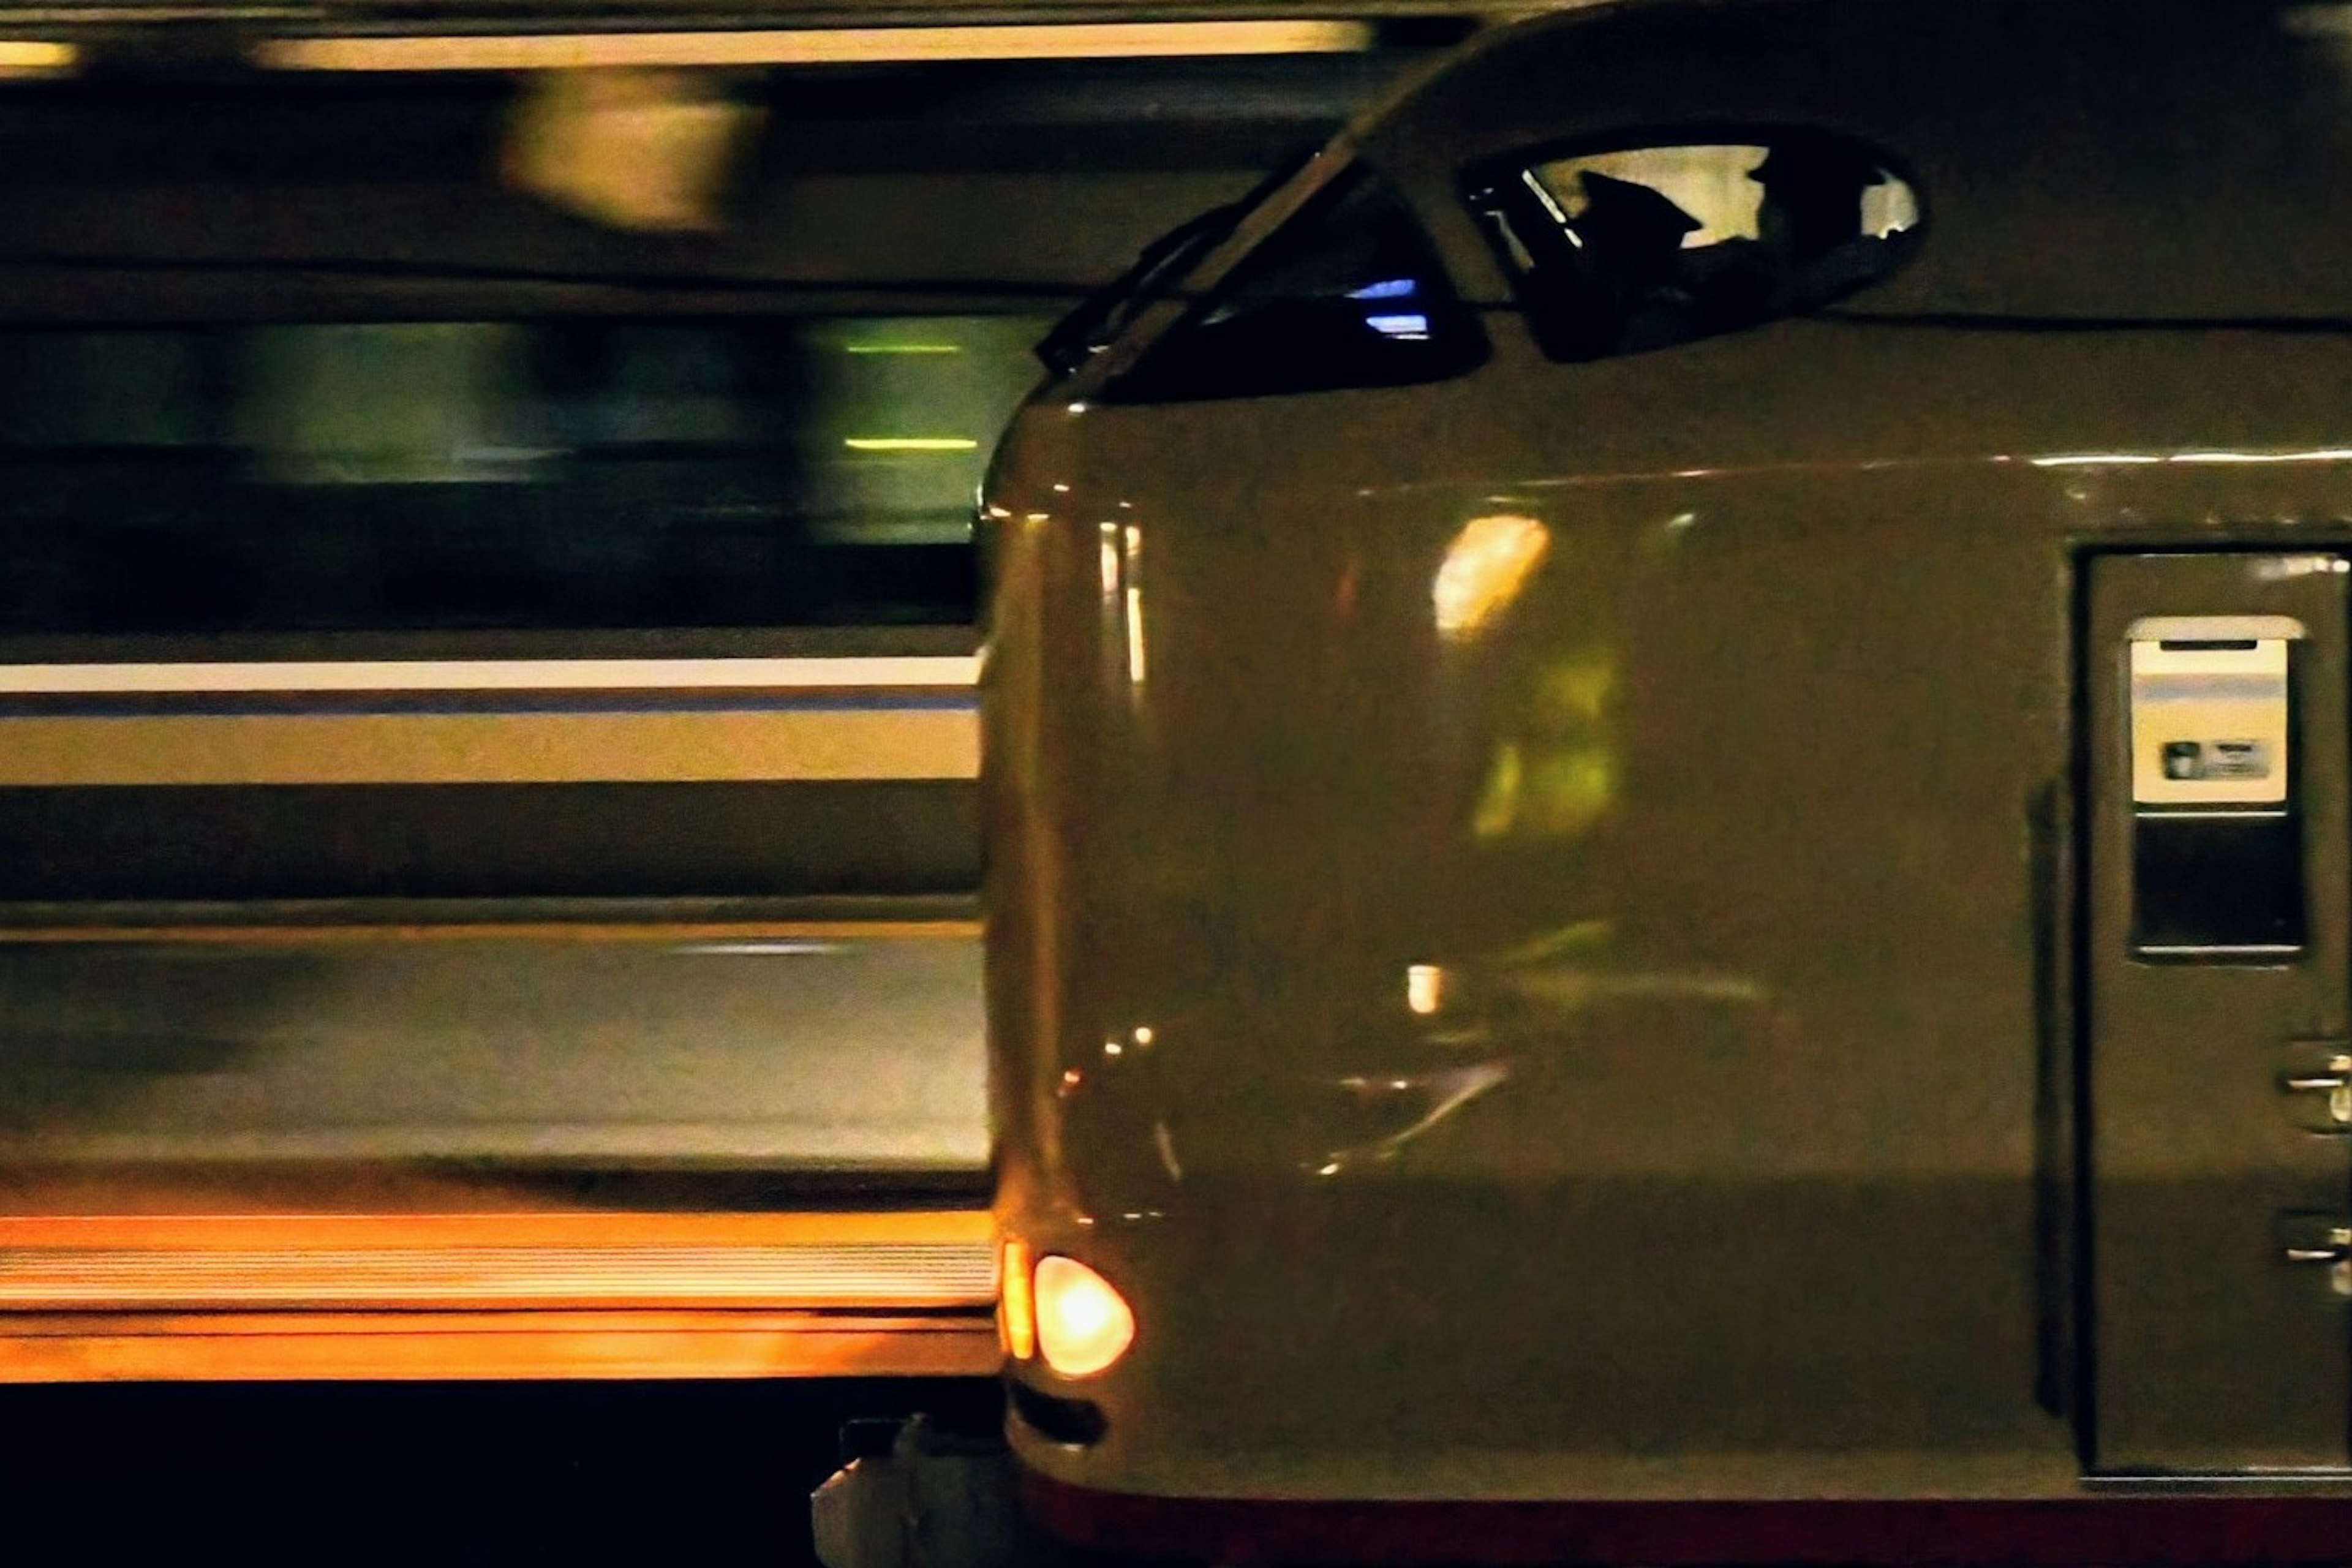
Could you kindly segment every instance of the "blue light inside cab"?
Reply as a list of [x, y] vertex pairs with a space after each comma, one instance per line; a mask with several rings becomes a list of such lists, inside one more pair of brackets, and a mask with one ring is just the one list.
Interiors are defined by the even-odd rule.
[[1375, 315], [1367, 317], [1367, 324], [1385, 336], [1401, 340], [1426, 340], [1429, 336], [1429, 318], [1423, 313]]
[[1410, 278], [1377, 281], [1348, 293], [1348, 299], [1360, 300], [1379, 300], [1409, 298], [1417, 291], [1417, 282]]

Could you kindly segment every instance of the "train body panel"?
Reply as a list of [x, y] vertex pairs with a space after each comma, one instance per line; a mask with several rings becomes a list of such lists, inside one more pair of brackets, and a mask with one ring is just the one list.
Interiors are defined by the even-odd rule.
[[[2326, 1491], [2351, 1475], [2352, 1337], [2322, 1255], [2352, 1188], [2345, 1146], [2282, 1080], [2294, 1051], [2347, 1031], [2344, 667], [2351, 392], [2320, 229], [2268, 270], [2250, 264], [2268, 226], [2331, 185], [2314, 104], [2343, 100], [2330, 47], [2250, 10], [2167, 9], [2121, 42], [2138, 76], [2094, 59], [2095, 19], [1987, 8], [1905, 16], [1912, 56], [1865, 6], [1611, 7], [1500, 39], [1342, 142], [1210, 253], [1187, 300], [1152, 306], [1015, 421], [987, 493], [997, 573], [983, 706], [1000, 1221], [1024, 1259], [1065, 1254], [1100, 1272], [1133, 1309], [1133, 1342], [1108, 1370], [1071, 1377], [1031, 1353], [1013, 1362], [1015, 1451], [1035, 1475], [1109, 1494], [1281, 1500], [2060, 1499], [2122, 1479]], [[1601, 321], [1546, 320], [1548, 275], [1507, 181], [1582, 171], [1582, 206], [1549, 211], [1570, 238], [1643, 170], [1622, 154], [1746, 150], [1717, 189], [1751, 194], [1768, 157], [1864, 149], [1872, 287], [1729, 321], [1697, 283]], [[2285, 784], [2263, 811], [2171, 809], [2132, 770], [2135, 647], [2235, 652], [2242, 640], [2294, 675], [2219, 687], [2294, 715], [2254, 771]], [[2151, 936], [2157, 879], [2225, 927], [2203, 889], [2280, 878], [2229, 848], [2167, 871], [2146, 845], [2266, 813], [2290, 821], [2284, 938]], [[2243, 199], [2119, 262], [2050, 263], [2074, 243], [2113, 247], [2182, 147], [2209, 152], [2198, 189]], [[1307, 253], [1402, 357], [1312, 355], [1327, 340], [1260, 307]], [[2251, 83], [2274, 95], [2267, 132], [2199, 117]], [[2047, 160], [2004, 181], [2009, 110]], [[1244, 364], [1253, 319], [1291, 369]], [[2104, 148], [2121, 176], [2069, 187]], [[2234, 616], [2211, 638], [2175, 621]]]

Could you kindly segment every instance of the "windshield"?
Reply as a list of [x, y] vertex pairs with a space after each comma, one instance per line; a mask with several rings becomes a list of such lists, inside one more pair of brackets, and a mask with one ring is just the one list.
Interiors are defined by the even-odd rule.
[[1195, 262], [1232, 234], [1243, 217], [1286, 183], [1315, 156], [1320, 146], [1301, 150], [1284, 161], [1241, 198], [1196, 216], [1151, 241], [1119, 276], [1089, 296], [1061, 320], [1036, 346], [1037, 357], [1055, 374], [1067, 374], [1108, 344], [1149, 305], [1171, 295], [1170, 286], [1188, 274]]

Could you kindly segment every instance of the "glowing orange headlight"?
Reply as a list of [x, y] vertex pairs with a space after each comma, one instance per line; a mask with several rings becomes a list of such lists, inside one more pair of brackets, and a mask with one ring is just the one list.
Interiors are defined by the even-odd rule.
[[1066, 1377], [1084, 1377], [1101, 1372], [1116, 1363], [1132, 1343], [1137, 1327], [1133, 1311], [1118, 1291], [1098, 1273], [1075, 1259], [1051, 1255], [1038, 1261], [1034, 1277], [1037, 1347], [1048, 1367]]

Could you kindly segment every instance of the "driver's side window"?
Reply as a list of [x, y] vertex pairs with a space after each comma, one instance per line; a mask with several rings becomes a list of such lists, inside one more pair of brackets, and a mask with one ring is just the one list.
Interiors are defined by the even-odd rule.
[[1466, 198], [1492, 241], [1543, 350], [1557, 360], [1585, 361], [1662, 348], [1802, 314], [1855, 293], [1891, 274], [1915, 249], [1922, 216], [1916, 193], [1881, 154], [1849, 139], [1806, 129], [1704, 141], [1683, 141], [1508, 159], [1473, 173]]
[[1422, 383], [1460, 374], [1484, 359], [1486, 342], [1475, 313], [1458, 300], [1417, 222], [1403, 203], [1369, 172], [1358, 171], [1320, 194], [1235, 268], [1213, 295], [1174, 328], [1108, 395], [1118, 401], [1146, 403], [1253, 396]]

